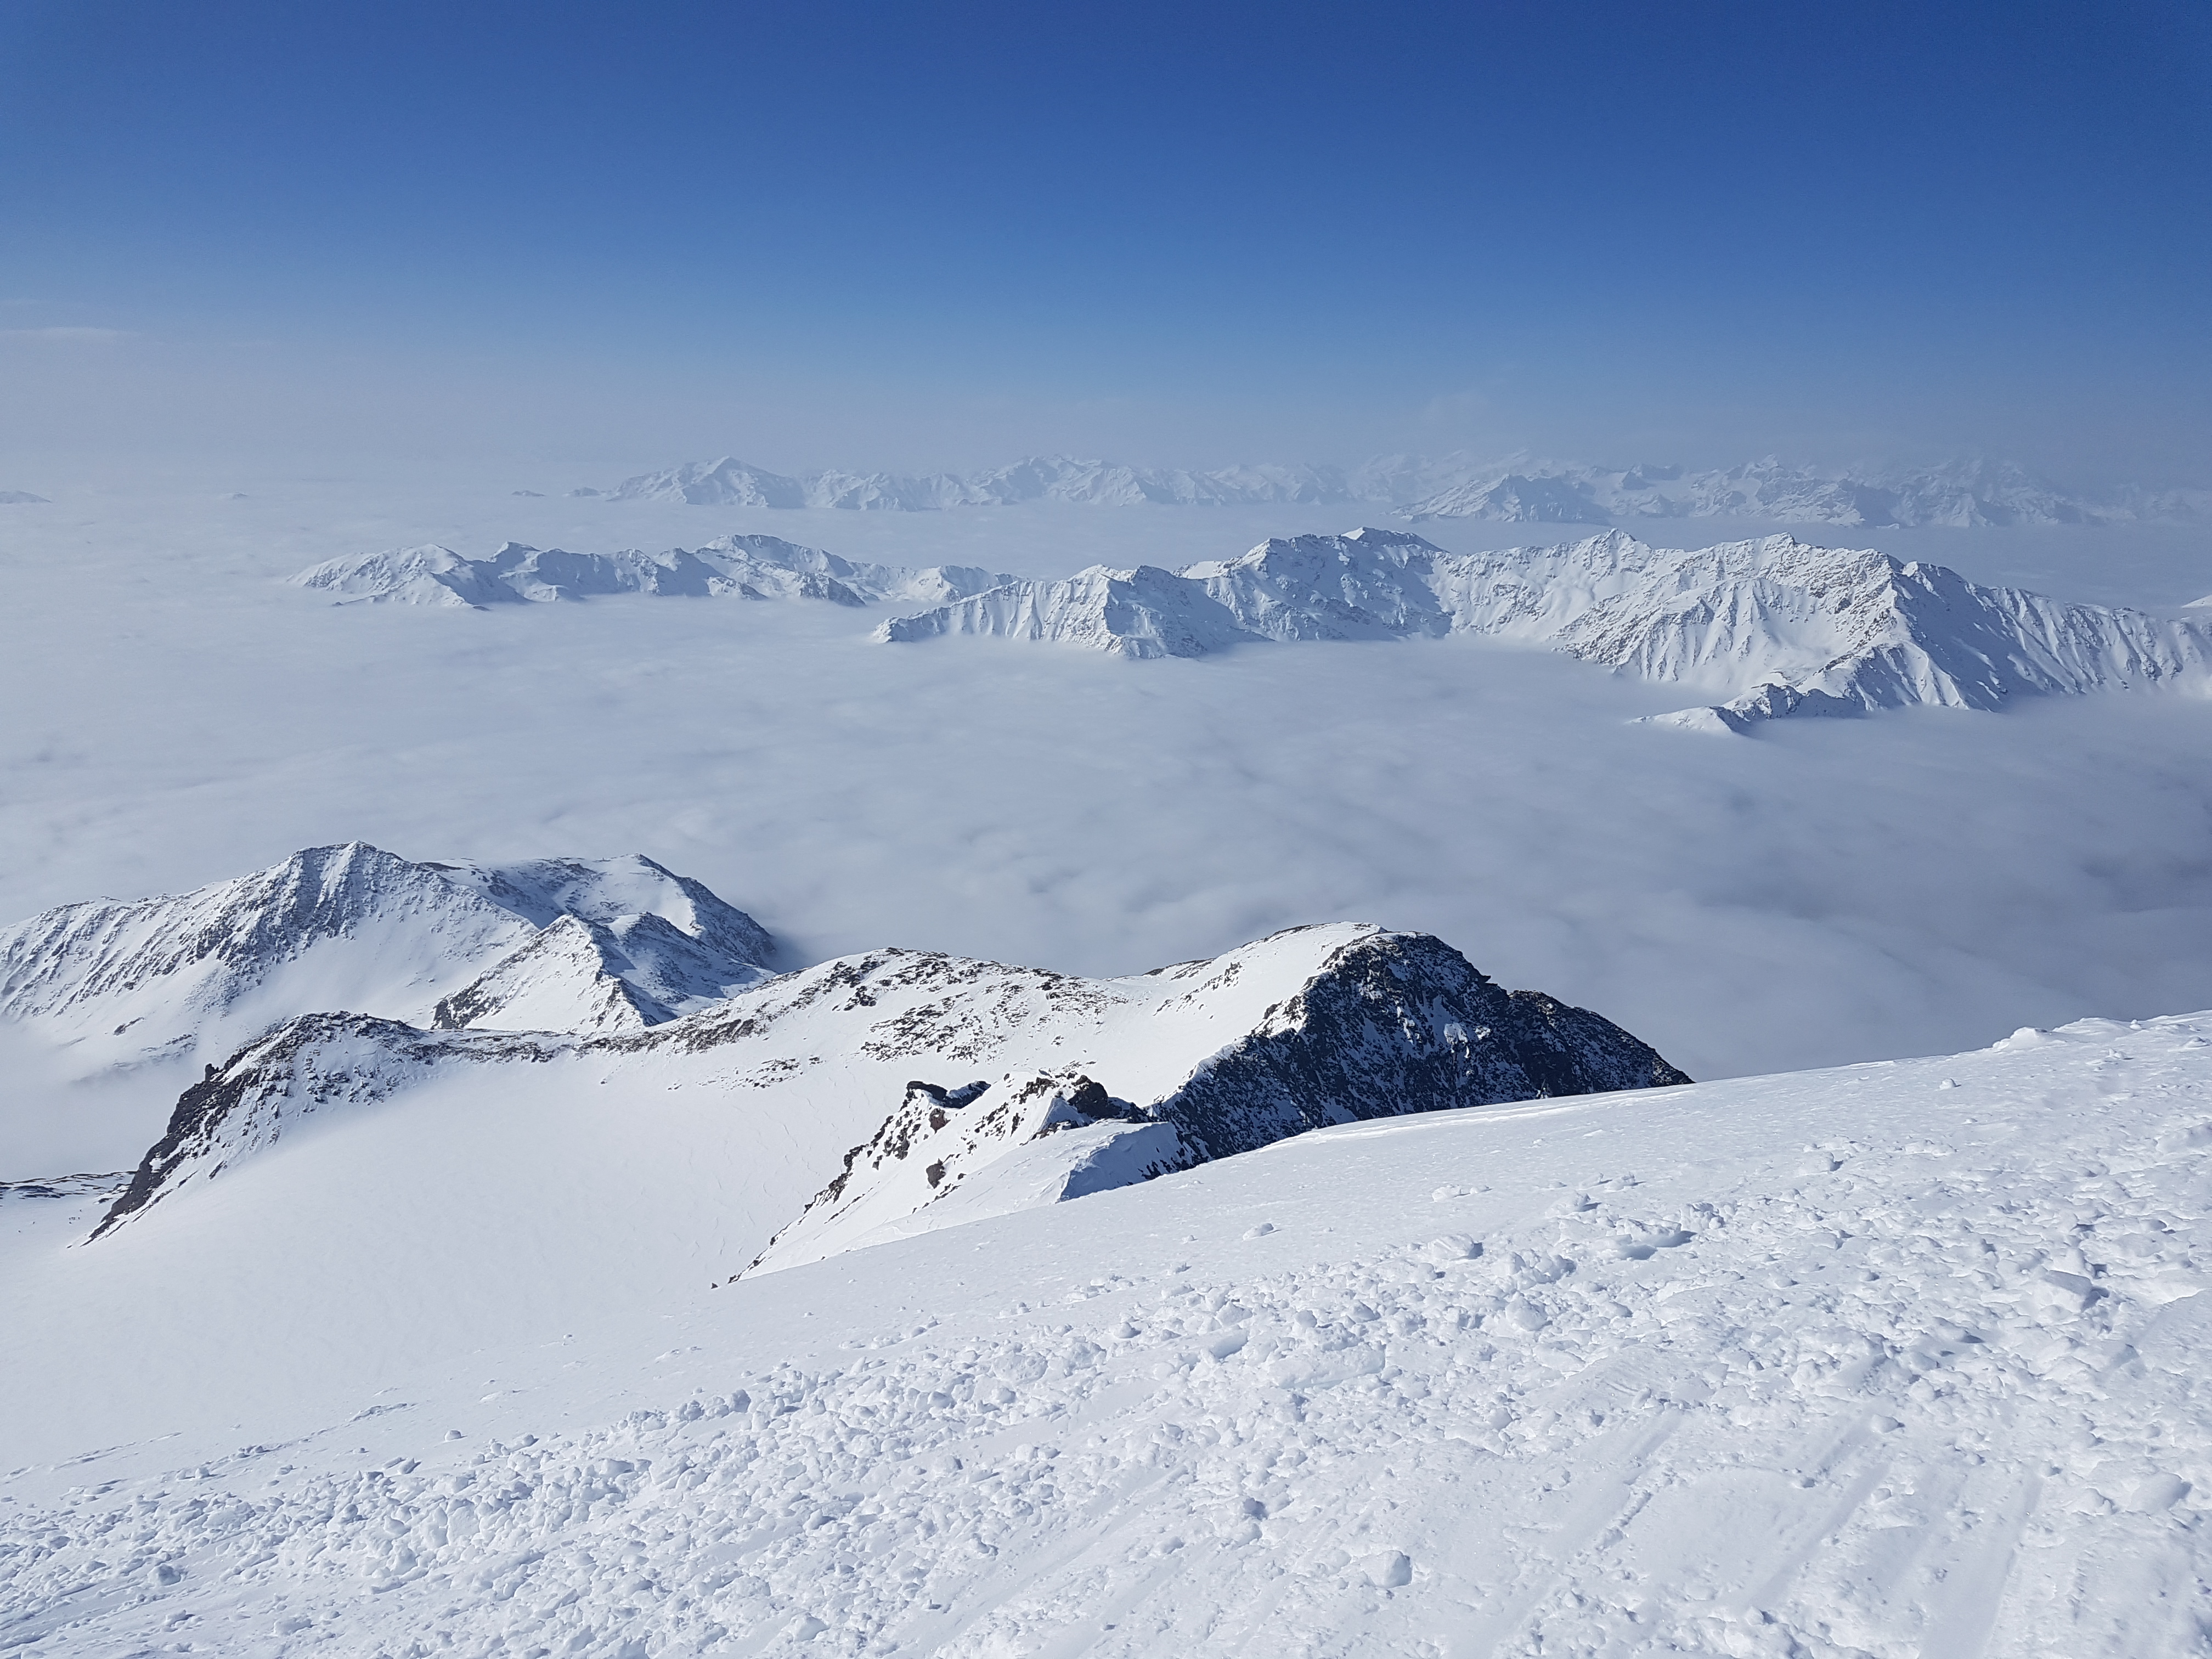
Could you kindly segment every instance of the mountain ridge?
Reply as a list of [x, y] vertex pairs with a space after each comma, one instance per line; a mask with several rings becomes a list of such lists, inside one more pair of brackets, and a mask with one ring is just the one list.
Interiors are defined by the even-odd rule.
[[[1327, 1123], [1688, 1080], [1650, 1047], [1602, 1018], [1535, 993], [1505, 991], [1433, 937], [1341, 922], [1290, 929], [1213, 957], [1109, 981], [889, 947], [744, 987], [679, 1020], [615, 1033], [439, 1030], [356, 1013], [306, 1013], [257, 1036], [179, 1096], [169, 1122], [99, 1227], [100, 1236], [275, 1146], [304, 1124], [380, 1134], [367, 1112], [434, 1085], [450, 1113], [525, 1076], [532, 1098], [577, 1100], [589, 1112], [703, 1088], [702, 1110], [739, 1113], [757, 1150], [733, 1205], [790, 1218], [760, 1227], [748, 1270], [792, 1265], [857, 1246], [887, 1227], [928, 1227], [1078, 1196], [1253, 1150]], [[920, 1066], [984, 1069], [982, 1086], [891, 1081]], [[828, 1188], [821, 1180], [856, 1133], [862, 1138]], [[958, 1195], [961, 1205], [927, 1216], [937, 1200]]]
[[1376, 505], [1409, 520], [1452, 519], [1604, 525], [1668, 519], [1719, 517], [1866, 528], [2208, 521], [2212, 519], [2212, 489], [2121, 487], [2098, 491], [2063, 490], [2009, 462], [1960, 459], [1929, 465], [1864, 465], [1830, 469], [1784, 464], [1777, 457], [1696, 471], [1673, 465], [1547, 461], [1522, 452], [1507, 457], [1382, 455], [1355, 465], [1256, 464], [1207, 470], [1147, 467], [1066, 455], [1038, 455], [980, 472], [860, 475], [833, 469], [799, 475], [779, 474], [728, 456], [636, 474], [609, 489], [579, 488], [572, 496], [766, 508], [923, 512], [1048, 501], [1094, 506]]
[[1577, 542], [1455, 556], [1413, 532], [1367, 527], [1342, 534], [1271, 538], [1237, 560], [1203, 562], [1177, 572], [1097, 567], [1056, 582], [1018, 582], [880, 625], [872, 637], [889, 644], [965, 634], [1068, 643], [1138, 659], [1200, 655], [1249, 642], [1480, 635], [1536, 643], [1653, 681], [1688, 683], [1723, 692], [1721, 702], [1654, 719], [1684, 726], [1741, 732], [1766, 720], [1927, 705], [1992, 710], [2019, 696], [2202, 681], [2212, 676], [2212, 632], [2199, 623], [1977, 585], [1945, 567], [1864, 550], [1818, 548], [1783, 534], [1694, 550], [1656, 549], [1616, 528]]

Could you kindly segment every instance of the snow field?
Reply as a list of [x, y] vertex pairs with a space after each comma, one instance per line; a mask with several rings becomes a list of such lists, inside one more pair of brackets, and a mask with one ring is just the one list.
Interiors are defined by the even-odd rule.
[[614, 1282], [580, 1286], [576, 1343], [501, 1358], [499, 1391], [421, 1384], [373, 1407], [328, 1393], [315, 1432], [241, 1449], [218, 1408], [176, 1438], [177, 1472], [50, 1492], [54, 1475], [21, 1470], [0, 1492], [0, 1641], [27, 1655], [196, 1650], [234, 1654], [1593, 1654], [2141, 1656], [2193, 1650], [2205, 1615], [2212, 1431], [2195, 1402], [2212, 1240], [2212, 1015], [2127, 1024], [2092, 1021], [1958, 1057], [1346, 1126], [1133, 1189], [943, 1232], [684, 1299], [661, 1289], [677, 1339], [653, 1357], [613, 1316]]

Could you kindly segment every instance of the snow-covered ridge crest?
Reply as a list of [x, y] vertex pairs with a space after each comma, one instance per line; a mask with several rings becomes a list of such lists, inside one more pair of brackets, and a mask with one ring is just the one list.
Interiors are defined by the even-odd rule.
[[726, 456], [634, 476], [608, 491], [580, 488], [573, 495], [750, 507], [930, 511], [1045, 501], [1099, 506], [1358, 503], [1387, 507], [1403, 518], [1601, 525], [1662, 519], [1722, 517], [1860, 527], [2044, 525], [2212, 520], [2212, 490], [2119, 489], [2091, 495], [2058, 489], [2008, 462], [1961, 459], [1929, 466], [1863, 466], [1828, 469], [1785, 464], [1775, 456], [1733, 466], [1691, 471], [1679, 466], [1548, 461], [1521, 453], [1497, 459], [1465, 454], [1379, 457], [1357, 466], [1261, 464], [1204, 471], [1143, 467], [1062, 455], [1036, 456], [981, 472], [905, 475], [824, 471], [796, 476], [775, 473]]
[[[610, 1036], [439, 1031], [352, 1014], [311, 1014], [266, 1033], [187, 1091], [104, 1229], [273, 1147], [305, 1119], [374, 1140], [391, 1120], [367, 1109], [434, 1084], [448, 1113], [524, 1074], [532, 1101], [597, 1115], [700, 1088], [713, 1104], [708, 1119], [684, 1115], [668, 1133], [740, 1137], [747, 1149], [742, 1176], [715, 1176], [718, 1210], [759, 1218], [750, 1247], [729, 1268], [785, 1267], [890, 1237], [1080, 1195], [1264, 1146], [1320, 1125], [1461, 1106], [1687, 1081], [1652, 1049], [1600, 1016], [1494, 984], [1442, 941], [1362, 924], [1291, 929], [1211, 959], [1124, 979], [1093, 980], [921, 952], [885, 949], [767, 981], [682, 1020]], [[915, 1081], [917, 1070], [954, 1074], [957, 1082]]]
[[1940, 565], [1900, 562], [1875, 550], [1820, 549], [1781, 535], [1690, 550], [1656, 549], [1619, 530], [1567, 544], [1455, 556], [1412, 532], [1366, 527], [1344, 534], [1270, 539], [1235, 561], [1197, 563], [1182, 572], [1091, 570], [1061, 583], [1018, 582], [880, 626], [874, 637], [890, 643], [961, 633], [1073, 643], [1136, 657], [1192, 656], [1256, 640], [1342, 640], [1478, 634], [1535, 642], [1647, 678], [1718, 691], [1723, 702], [1663, 719], [1736, 731], [1777, 715], [1854, 713], [1924, 704], [1993, 710], [2015, 696], [2203, 680], [2212, 672], [2212, 632], [2201, 625], [1975, 584]]
[[771, 536], [733, 534], [691, 550], [583, 554], [506, 542], [489, 558], [473, 561], [439, 544], [349, 556], [319, 563], [289, 579], [294, 585], [333, 594], [338, 603], [391, 603], [478, 609], [497, 604], [556, 602], [623, 593], [699, 598], [734, 597], [748, 599], [813, 599], [855, 607], [883, 600], [933, 603], [983, 591], [1009, 579], [980, 568], [956, 565], [914, 569], [854, 561]]
[[775, 943], [758, 924], [697, 883], [640, 855], [600, 860], [543, 860], [501, 866], [411, 861], [360, 842], [297, 852], [270, 868], [177, 896], [66, 904], [0, 932], [0, 1018], [21, 1024], [67, 1054], [77, 1075], [147, 1064], [196, 1063], [227, 1056], [254, 1033], [301, 1013], [338, 1008], [426, 1023], [594, 1030], [636, 1029], [668, 1019], [766, 976]]

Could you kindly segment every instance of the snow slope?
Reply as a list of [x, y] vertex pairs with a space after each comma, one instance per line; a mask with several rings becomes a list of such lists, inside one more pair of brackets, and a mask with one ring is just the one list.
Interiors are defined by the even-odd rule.
[[427, 1109], [396, 1166], [337, 1133], [241, 1170], [228, 1198], [65, 1249], [88, 1198], [0, 1199], [0, 1316], [16, 1340], [0, 1382], [10, 1472], [0, 1490], [0, 1640], [33, 1655], [100, 1655], [181, 1644], [257, 1659], [320, 1652], [1217, 1655], [1692, 1654], [2137, 1659], [2200, 1647], [2211, 1571], [2212, 1432], [2197, 1395], [2211, 1333], [2212, 1016], [2034, 1030], [1961, 1056], [1348, 1125], [1079, 1203], [998, 1218], [710, 1291], [690, 1252], [712, 1212], [657, 1197], [635, 1161], [580, 1170], [576, 1120], [513, 1113], [569, 1155], [518, 1140], [515, 1164]]
[[2212, 491], [2125, 489], [2090, 496], [2057, 489], [2009, 463], [1960, 459], [1929, 467], [1820, 469], [1785, 465], [1775, 458], [1691, 473], [1678, 466], [1547, 462], [1519, 453], [1498, 461], [1466, 455], [1379, 457], [1352, 469], [1308, 465], [1251, 465], [1211, 471], [1151, 468], [1063, 456], [1033, 456], [1010, 465], [970, 474], [860, 475], [833, 470], [794, 477], [774, 473], [728, 457], [634, 476], [611, 489], [574, 492], [614, 500], [780, 509], [827, 508], [915, 512], [1047, 501], [1100, 506], [1378, 503], [1407, 518], [1602, 525], [1658, 518], [1732, 518], [1865, 527], [1974, 527], [2204, 520], [2212, 516]]
[[[456, 1110], [520, 1071], [538, 1098], [607, 1102], [685, 1090], [702, 1091], [726, 1133], [760, 1143], [743, 1178], [716, 1177], [734, 1224], [764, 1217], [746, 1258], [757, 1256], [781, 1221], [808, 1212], [775, 1240], [775, 1264], [819, 1259], [957, 1195], [974, 1212], [1003, 1160], [1058, 1131], [1112, 1117], [1146, 1150], [1099, 1151], [1083, 1176], [1043, 1194], [1026, 1175], [980, 1213], [1100, 1190], [1107, 1164], [1128, 1181], [1256, 1148], [1322, 1122], [1686, 1080], [1652, 1050], [1606, 1020], [1535, 993], [1501, 991], [1440, 940], [1336, 924], [1289, 931], [1208, 961], [1103, 982], [896, 949], [825, 963], [737, 994], [682, 1021], [611, 1036], [440, 1036], [392, 1021], [343, 1013], [311, 1014], [269, 1031], [186, 1091], [102, 1231], [208, 1185], [287, 1138], [367, 1114], [372, 1136], [395, 1097], [434, 1089]], [[958, 1089], [894, 1079], [921, 1065], [982, 1070]], [[1060, 1113], [1048, 1095], [1107, 1101], [1115, 1104]], [[912, 1121], [916, 1096], [930, 1100], [931, 1121]]]
[[[445, 1024], [586, 1030], [642, 1029], [763, 978], [775, 944], [758, 925], [697, 884], [638, 855], [598, 860], [550, 860], [503, 866], [410, 862], [362, 842], [304, 850], [264, 871], [174, 896], [66, 905], [0, 932], [0, 1019], [46, 1053], [61, 1080], [128, 1085], [131, 1097], [100, 1143], [117, 1163], [135, 1157], [193, 1069], [224, 1058], [262, 1030], [304, 1012], [341, 1009]], [[70, 1089], [37, 1090], [19, 1074], [5, 1113], [7, 1174], [59, 1173], [33, 1164], [46, 1119], [79, 1110]]]
[[574, 600], [596, 595], [635, 592], [665, 596], [823, 600], [854, 607], [884, 599], [929, 604], [981, 592], [1009, 579], [971, 566], [941, 566], [916, 570], [855, 562], [770, 536], [732, 534], [690, 551], [678, 547], [659, 555], [629, 550], [605, 554], [579, 554], [506, 542], [487, 560], [469, 560], [445, 547], [432, 545], [343, 556], [319, 563], [289, 579], [295, 586], [337, 595], [337, 603], [386, 603], [480, 609], [494, 604]]
[[1092, 569], [1063, 582], [1018, 582], [879, 627], [874, 637], [889, 643], [965, 633], [1072, 643], [1135, 657], [1194, 656], [1251, 640], [1343, 640], [1470, 633], [1538, 643], [1654, 680], [1702, 686], [1728, 694], [1725, 703], [1659, 718], [1678, 724], [1740, 731], [1765, 718], [1924, 705], [1995, 709], [2016, 696], [2201, 681], [2212, 671], [2212, 636], [2197, 625], [1972, 583], [1945, 568], [1864, 550], [1824, 550], [1781, 535], [1691, 551], [1655, 549], [1618, 530], [1567, 544], [1455, 556], [1410, 532], [1364, 528], [1341, 535], [1273, 538], [1236, 561], [1200, 562], [1182, 571]]

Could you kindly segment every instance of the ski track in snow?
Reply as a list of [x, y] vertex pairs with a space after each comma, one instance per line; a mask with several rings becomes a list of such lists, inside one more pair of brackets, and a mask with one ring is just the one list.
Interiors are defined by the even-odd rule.
[[[40, 1503], [30, 1470], [0, 1508], [0, 1644], [16, 1653], [433, 1654], [1593, 1654], [2140, 1656], [2196, 1650], [2207, 1613], [2212, 1431], [2197, 1401], [2212, 1179], [2212, 1016], [2026, 1032], [1980, 1054], [1327, 1130], [1143, 1188], [964, 1228], [694, 1298], [673, 1346], [590, 1426], [560, 1428], [563, 1348], [468, 1418], [458, 1385], [372, 1410], [330, 1401], [320, 1435], [221, 1454], [213, 1428], [161, 1479], [94, 1483]], [[816, 1312], [834, 1328], [808, 1346], [780, 1339]]]

